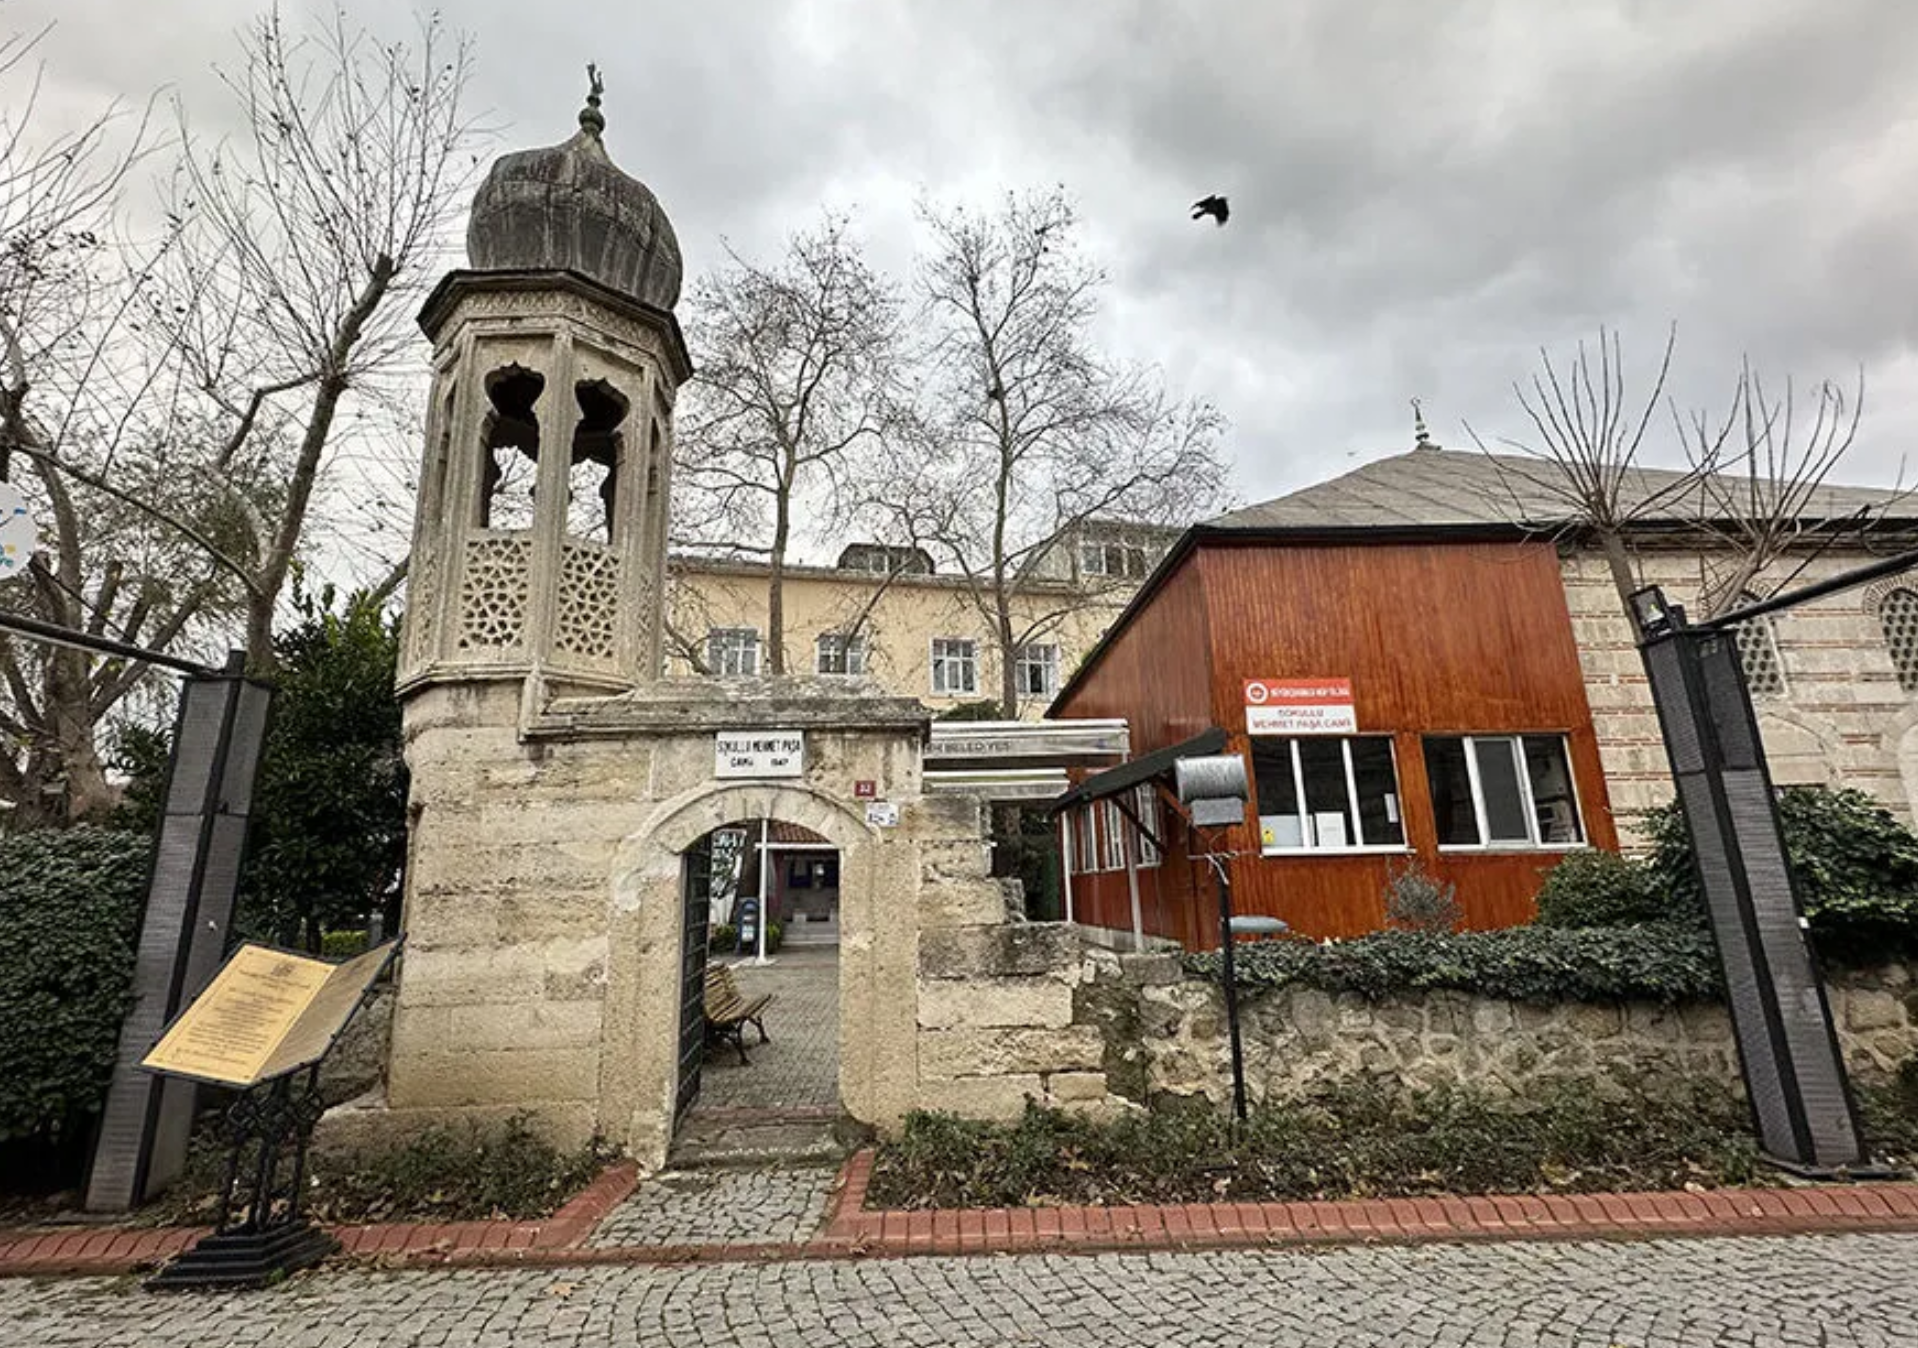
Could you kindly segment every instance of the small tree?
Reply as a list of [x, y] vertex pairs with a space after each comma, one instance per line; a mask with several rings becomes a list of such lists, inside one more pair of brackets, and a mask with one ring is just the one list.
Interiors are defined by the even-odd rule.
[[1650, 522], [1686, 527], [1699, 547], [1701, 617], [1713, 617], [1739, 605], [1758, 576], [1796, 551], [1804, 556], [1799, 568], [1824, 549], [1863, 537], [1905, 493], [1891, 493], [1878, 505], [1835, 520], [1819, 508], [1819, 494], [1855, 440], [1862, 404], [1862, 374], [1854, 395], [1827, 381], [1818, 386], [1810, 426], [1803, 424], [1790, 380], [1781, 398], [1767, 395], [1763, 378], [1744, 362], [1723, 418], [1669, 408], [1672, 430], [1687, 467], [1652, 476], [1640, 455], [1664, 393], [1677, 337], [1673, 328], [1643, 407], [1628, 395], [1618, 334], [1600, 331], [1596, 371], [1584, 342], [1565, 368], [1544, 351], [1528, 386], [1515, 385], [1516, 399], [1533, 428], [1532, 437], [1499, 441], [1522, 456], [1493, 458], [1513, 523], [1552, 526], [1590, 537], [1602, 552], [1626, 613], [1639, 583], [1633, 551], [1635, 531]]
[[932, 242], [920, 273], [931, 345], [921, 437], [894, 465], [879, 494], [911, 516], [903, 532], [937, 550], [965, 582], [966, 597], [984, 621], [999, 659], [1001, 712], [1016, 717], [1023, 698], [1016, 674], [1020, 649], [1058, 629], [1069, 615], [1106, 599], [1098, 579], [1081, 575], [1071, 549], [1091, 524], [1117, 520], [1149, 525], [1181, 524], [1219, 503], [1225, 474], [1215, 446], [1223, 421], [1207, 403], [1172, 401], [1152, 371], [1115, 364], [1097, 354], [1092, 336], [1104, 274], [1076, 251], [1074, 209], [1063, 191], [1008, 198], [995, 214], [925, 211]]
[[732, 268], [701, 280], [693, 293], [688, 336], [699, 375], [688, 392], [678, 430], [679, 473], [687, 495], [701, 495], [733, 544], [752, 526], [764, 526], [769, 569], [767, 659], [770, 674], [786, 674], [784, 574], [801, 510], [823, 535], [845, 517], [851, 497], [846, 479], [848, 459], [885, 436], [898, 417], [899, 304], [890, 284], [867, 266], [843, 219], [829, 216], [821, 225], [789, 237], [783, 257], [770, 267], [748, 262], [729, 250]]

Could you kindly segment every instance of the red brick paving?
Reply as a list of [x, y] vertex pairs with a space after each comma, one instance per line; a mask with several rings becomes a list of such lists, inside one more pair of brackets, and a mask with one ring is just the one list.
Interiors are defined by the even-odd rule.
[[[613, 1166], [550, 1218], [534, 1222], [393, 1223], [336, 1228], [346, 1255], [391, 1263], [489, 1265], [778, 1260], [880, 1255], [979, 1253], [1042, 1249], [1204, 1248], [1267, 1244], [1605, 1238], [1682, 1235], [1764, 1235], [1850, 1231], [1918, 1231], [1918, 1185], [1893, 1183], [1698, 1192], [1498, 1196], [1146, 1206], [924, 1211], [872, 1210], [865, 1207], [873, 1156], [864, 1151], [847, 1162], [822, 1231], [808, 1244], [588, 1248], [587, 1235], [635, 1189], [638, 1171], [629, 1162]], [[204, 1228], [98, 1228], [0, 1232], [0, 1275], [119, 1274], [155, 1267], [202, 1236]]]

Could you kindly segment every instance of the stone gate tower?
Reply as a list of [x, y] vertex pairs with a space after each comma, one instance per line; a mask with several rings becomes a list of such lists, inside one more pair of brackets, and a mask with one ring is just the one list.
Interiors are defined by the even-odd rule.
[[596, 90], [567, 143], [500, 158], [476, 196], [469, 233], [470, 268], [447, 276], [421, 314], [435, 357], [399, 682], [410, 784], [405, 933], [383, 1092], [328, 1117], [332, 1132], [528, 1114], [566, 1145], [599, 1135], [653, 1166], [699, 1093], [706, 901], [688, 860], [721, 825], [791, 822], [839, 851], [838, 1096], [847, 1116], [885, 1128], [919, 1107], [1016, 1114], [1026, 1095], [1094, 1103], [1106, 1095], [1097, 1036], [1072, 1023], [1077, 941], [1065, 930], [1007, 925], [1017, 883], [993, 879], [978, 798], [928, 793], [922, 766], [929, 712], [856, 677], [666, 678], [661, 663], [672, 409], [690, 365], [673, 313], [682, 271], [675, 234], [650, 191], [609, 162]]
[[475, 197], [467, 239], [470, 269], [449, 273], [425, 304], [420, 323], [434, 345], [434, 374], [409, 583], [410, 597], [400, 667], [401, 692], [433, 682], [523, 678], [537, 670], [557, 689], [622, 691], [659, 677], [673, 398], [691, 367], [674, 314], [683, 268], [672, 226], [649, 188], [613, 165], [603, 145], [597, 78], [576, 135], [558, 146], [508, 154], [496, 162]]

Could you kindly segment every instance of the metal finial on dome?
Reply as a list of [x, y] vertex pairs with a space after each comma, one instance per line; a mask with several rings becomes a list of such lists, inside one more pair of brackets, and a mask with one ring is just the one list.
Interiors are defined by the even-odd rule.
[[605, 119], [600, 107], [604, 86], [596, 64], [590, 63], [586, 66], [589, 77], [589, 91], [586, 107], [577, 115], [580, 126], [596, 138], [604, 131]]
[[1413, 397], [1410, 401], [1415, 414], [1415, 449], [1436, 449], [1437, 447], [1430, 439], [1422, 411], [1421, 400]]

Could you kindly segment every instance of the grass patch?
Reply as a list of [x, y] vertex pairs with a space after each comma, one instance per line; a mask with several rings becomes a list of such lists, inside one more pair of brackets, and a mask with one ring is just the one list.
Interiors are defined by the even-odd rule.
[[1332, 1087], [1310, 1101], [1256, 1110], [1242, 1130], [1212, 1107], [1175, 1108], [1100, 1122], [1032, 1106], [1016, 1124], [984, 1124], [931, 1113], [913, 1114], [899, 1138], [880, 1147], [868, 1199], [873, 1206], [899, 1208], [1208, 1202], [1435, 1195], [1615, 1191], [1747, 1184], [1760, 1174], [1748, 1110], [1731, 1091], [1694, 1082], [1611, 1102], [1576, 1084], [1550, 1089], [1520, 1103], [1461, 1088], [1403, 1095], [1364, 1081]]

